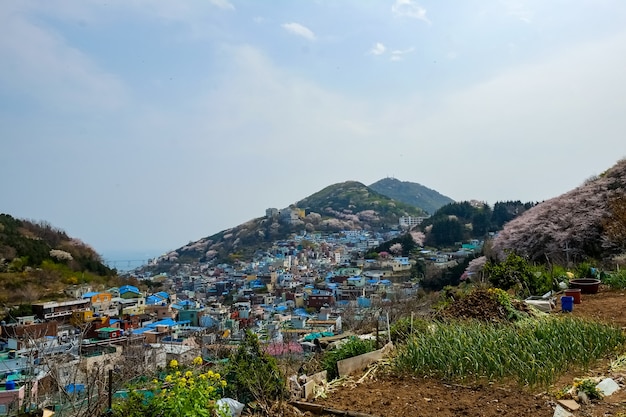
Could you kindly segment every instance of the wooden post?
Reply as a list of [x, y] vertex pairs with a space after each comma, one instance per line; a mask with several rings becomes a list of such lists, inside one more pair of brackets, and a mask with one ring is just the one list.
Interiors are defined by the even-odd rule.
[[112, 412], [112, 394], [113, 396], [112, 390], [113, 370], [114, 369], [109, 369], [108, 374], [108, 408], [107, 412], [110, 413]]
[[379, 324], [380, 318], [379, 314], [376, 318], [376, 349], [379, 349]]

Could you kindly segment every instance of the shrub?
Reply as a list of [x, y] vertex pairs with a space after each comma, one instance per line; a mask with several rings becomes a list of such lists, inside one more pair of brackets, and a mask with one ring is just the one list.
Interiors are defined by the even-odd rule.
[[626, 289], [626, 270], [620, 270], [622, 271], [617, 271], [610, 273], [601, 273], [600, 276], [602, 283], [606, 285], [612, 289]]
[[351, 337], [339, 346], [324, 353], [321, 361], [323, 369], [327, 371], [328, 380], [337, 378], [339, 376], [337, 364], [338, 361], [360, 355], [375, 350], [375, 342], [371, 340], [364, 340], [357, 337]]
[[262, 405], [268, 405], [275, 400], [283, 399], [286, 395], [285, 379], [279, 369], [275, 358], [262, 350], [257, 335], [248, 330], [237, 350], [230, 358], [226, 371], [227, 394], [245, 404], [255, 400]]
[[524, 296], [542, 294], [548, 291], [552, 288], [552, 280], [550, 276], [540, 270], [535, 269], [522, 257], [518, 255], [513, 251], [509, 251], [505, 260], [501, 262], [495, 261], [490, 261], [486, 263], [483, 270], [493, 285], [504, 290], [514, 289], [517, 294]]
[[179, 367], [174, 359], [168, 368], [168, 372], [149, 382], [145, 382], [143, 377], [139, 385], [129, 387], [127, 399], [115, 403], [113, 409], [113, 416], [126, 417], [155, 416], [172, 417], [177, 416], [200, 417], [207, 417], [215, 415], [226, 416], [224, 410], [218, 410], [216, 406], [216, 400], [222, 397], [226, 383], [219, 373], [209, 370], [205, 373], [201, 368], [202, 361], [194, 361], [194, 366], [189, 368]]

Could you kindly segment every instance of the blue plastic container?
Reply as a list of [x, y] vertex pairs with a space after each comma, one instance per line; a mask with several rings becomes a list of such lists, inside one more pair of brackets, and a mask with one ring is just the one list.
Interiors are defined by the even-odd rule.
[[573, 311], [574, 303], [574, 297], [572, 296], [562, 296], [561, 299], [561, 307], [562, 311], [567, 312], [571, 312]]

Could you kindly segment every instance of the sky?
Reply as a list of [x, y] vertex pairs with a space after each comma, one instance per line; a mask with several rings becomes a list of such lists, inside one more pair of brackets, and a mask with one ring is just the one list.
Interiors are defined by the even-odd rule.
[[19, 218], [45, 221], [90, 244], [106, 258], [157, 255], [263, 215], [268, 207], [283, 208], [334, 183], [355, 180], [367, 185], [386, 177], [419, 183], [458, 201], [540, 201], [558, 196], [606, 170], [626, 156], [626, 2], [619, 0], [465, 0], [303, 0], [299, 1], [219, 0], [2, 0], [0, 10], [0, 211]]

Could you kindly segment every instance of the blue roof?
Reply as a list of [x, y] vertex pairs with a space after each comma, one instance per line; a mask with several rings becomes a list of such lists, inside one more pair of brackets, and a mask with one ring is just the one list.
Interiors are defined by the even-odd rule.
[[142, 334], [145, 332], [153, 330], [153, 328], [149, 327], [142, 327], [138, 329], [134, 329], [130, 332], [133, 334]]
[[155, 295], [151, 295], [146, 298], [146, 305], [155, 305], [164, 302], [164, 299]]
[[169, 326], [174, 326], [179, 323], [177, 322], [173, 319], [169, 318], [166, 318], [147, 325], [146, 327], [150, 328], [154, 328], [158, 326], [164, 326], [162, 325]]
[[88, 292], [84, 294], [83, 294], [82, 298], [90, 298], [94, 296], [95, 295], [99, 294], [99, 292]]
[[166, 292], [165, 291], [161, 291], [154, 294], [155, 295], [165, 299], [169, 299], [170, 295]]
[[119, 291], [121, 295], [122, 294], [127, 292], [131, 292], [135, 293], [140, 294], [140, 292], [138, 288], [134, 286], [129, 285], [125, 285], [121, 287], [120, 287]]
[[302, 308], [298, 308], [293, 311], [294, 316], [295, 315], [300, 316], [309, 317], [309, 315], [306, 311], [306, 310]]

